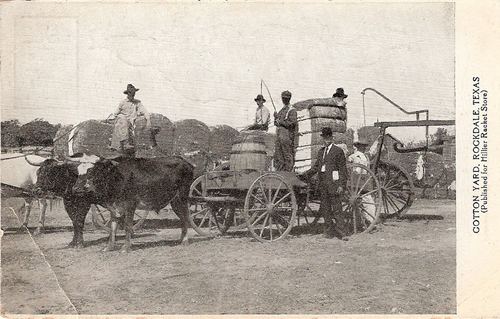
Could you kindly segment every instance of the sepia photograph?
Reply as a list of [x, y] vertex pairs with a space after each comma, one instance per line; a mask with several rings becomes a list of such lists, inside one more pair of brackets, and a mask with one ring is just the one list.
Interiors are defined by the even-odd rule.
[[237, 315], [420, 314], [457, 315], [457, 157], [463, 155], [457, 142], [456, 29], [456, 3], [452, 2], [191, 2], [95, 2], [9, 1], [0, 4], [1, 50], [1, 316], [38, 315]]

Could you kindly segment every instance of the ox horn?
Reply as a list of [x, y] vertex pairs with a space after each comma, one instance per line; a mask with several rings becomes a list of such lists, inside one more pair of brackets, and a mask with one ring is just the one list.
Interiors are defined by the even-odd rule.
[[25, 155], [24, 157], [27, 163], [33, 166], [41, 166], [41, 164], [47, 159], [44, 159], [39, 162], [35, 162], [28, 159], [28, 155]]

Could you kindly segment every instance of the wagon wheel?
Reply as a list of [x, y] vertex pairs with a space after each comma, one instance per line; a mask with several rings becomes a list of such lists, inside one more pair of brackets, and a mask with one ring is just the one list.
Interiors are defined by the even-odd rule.
[[190, 200], [189, 211], [189, 221], [192, 227], [199, 235], [209, 237], [214, 237], [225, 233], [229, 228], [234, 217], [234, 208], [230, 207], [209, 205], [203, 198], [203, 197], [207, 196], [205, 177], [204, 174], [195, 180], [190, 187], [189, 196]]
[[308, 189], [307, 193], [306, 198], [302, 200], [298, 197], [298, 207], [297, 216], [298, 226], [300, 226], [300, 217], [303, 217], [307, 225], [311, 226], [315, 226], [319, 220], [320, 216], [318, 211], [313, 210], [311, 206], [311, 203], [317, 204], [317, 202], [311, 200], [311, 195]]
[[387, 217], [400, 216], [408, 210], [412, 204], [414, 199], [414, 188], [412, 180], [409, 174], [401, 167], [393, 163], [380, 162], [377, 169], [377, 176], [378, 176], [382, 191], [382, 216]]
[[245, 199], [244, 212], [248, 229], [253, 237], [262, 242], [266, 242], [275, 241], [284, 238], [291, 230], [297, 214], [297, 201], [293, 189], [285, 179], [276, 173], [267, 173], [260, 176], [253, 182], [248, 191]]
[[342, 217], [349, 227], [349, 233], [367, 232], [372, 230], [378, 222], [381, 209], [382, 195], [380, 185], [376, 176], [368, 167], [360, 164], [348, 163], [347, 167], [349, 175], [347, 182], [347, 189], [342, 201]]
[[[92, 221], [95, 228], [101, 229], [111, 233], [111, 214], [109, 210], [99, 205], [92, 205], [91, 207]], [[149, 213], [149, 211], [141, 210], [136, 210], [134, 213], [134, 224], [132, 230], [134, 232], [141, 228]], [[123, 220], [119, 219], [118, 225], [119, 229], [123, 229], [124, 225], [123, 224]]]

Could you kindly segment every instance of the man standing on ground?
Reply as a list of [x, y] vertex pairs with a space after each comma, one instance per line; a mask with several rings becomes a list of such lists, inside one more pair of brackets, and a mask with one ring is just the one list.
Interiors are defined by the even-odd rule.
[[111, 144], [111, 149], [120, 150], [125, 153], [128, 153], [134, 150], [133, 134], [135, 121], [138, 117], [143, 116], [146, 120], [146, 129], [151, 129], [150, 116], [140, 100], [135, 99], [135, 94], [139, 89], [134, 87], [132, 84], [128, 84], [126, 89], [123, 93], [127, 95], [127, 99], [123, 100], [119, 105], [116, 111], [112, 115], [115, 119], [114, 129]]
[[274, 123], [277, 129], [276, 134], [275, 151], [274, 155], [275, 167], [277, 171], [292, 171], [294, 166], [295, 144], [295, 139], [298, 133], [297, 112], [290, 104], [291, 92], [285, 91], [281, 94], [284, 107], [278, 112], [274, 112]]
[[[342, 239], [346, 234], [347, 229], [344, 221], [342, 217], [342, 195], [346, 189], [347, 181], [347, 175], [346, 160], [344, 152], [338, 147], [333, 144], [333, 134], [330, 127], [322, 128], [321, 137], [323, 138], [325, 146], [320, 149], [317, 155], [316, 161], [313, 167], [298, 177], [308, 180], [314, 175], [318, 173], [320, 196], [321, 202], [320, 207], [325, 223], [324, 233], [325, 237], [330, 238], [336, 237]], [[335, 224], [332, 222], [335, 218]]]

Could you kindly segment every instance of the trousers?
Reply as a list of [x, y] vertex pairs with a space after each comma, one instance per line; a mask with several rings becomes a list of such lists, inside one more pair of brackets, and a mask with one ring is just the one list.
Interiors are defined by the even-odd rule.
[[282, 138], [277, 138], [275, 144], [274, 161], [275, 161], [274, 165], [277, 171], [289, 171], [289, 172], [293, 170], [294, 162], [294, 144], [293, 140]]
[[122, 142], [128, 142], [129, 144], [133, 144], [133, 138], [132, 140], [133, 132], [133, 126], [126, 117], [122, 115], [117, 115], [115, 123], [111, 143], [111, 148], [119, 150], [121, 147]]
[[320, 212], [321, 212], [325, 222], [325, 232], [332, 232], [335, 230], [344, 236], [348, 233], [348, 229], [343, 217], [342, 208], [342, 196], [332, 194], [326, 189], [322, 187], [320, 191], [320, 196], [321, 200], [320, 207]]

